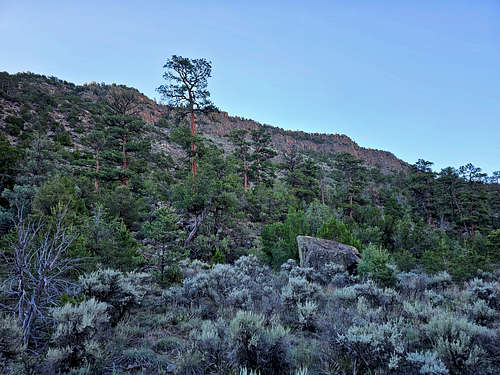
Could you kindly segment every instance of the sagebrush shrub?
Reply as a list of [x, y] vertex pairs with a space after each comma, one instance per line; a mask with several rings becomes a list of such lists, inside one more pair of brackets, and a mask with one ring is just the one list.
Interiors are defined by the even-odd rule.
[[243, 367], [259, 371], [264, 375], [270, 375], [287, 373], [291, 369], [290, 356], [290, 340], [288, 331], [278, 324], [268, 327], [264, 327], [264, 318], [260, 315], [248, 312], [239, 311], [230, 323], [230, 347], [232, 348], [231, 357], [235, 364], [239, 367]]
[[89, 366], [94, 368], [104, 356], [101, 333], [106, 329], [106, 326], [109, 322], [109, 317], [107, 313], [108, 305], [93, 298], [75, 305], [67, 304], [64, 306], [53, 310], [52, 315], [56, 323], [55, 330], [51, 338], [52, 345], [47, 354], [47, 362], [52, 371], [66, 371], [84, 366]]
[[98, 269], [100, 270], [80, 276], [79, 280], [81, 291], [86, 297], [92, 297], [109, 305], [109, 316], [113, 325], [117, 324], [127, 311], [133, 307], [140, 305], [146, 293], [145, 280], [149, 279], [149, 274], [131, 272], [127, 273], [111, 269]]
[[7, 372], [12, 364], [24, 353], [26, 348], [23, 343], [23, 335], [22, 328], [18, 325], [16, 320], [10, 316], [0, 315], [0, 370]]
[[408, 353], [406, 359], [411, 363], [417, 364], [419, 367], [419, 373], [427, 375], [445, 375], [449, 373], [448, 369], [446, 367], [442, 361], [438, 358], [436, 353], [427, 351], [428, 352], [414, 352]]
[[467, 290], [473, 299], [477, 299], [485, 301], [489, 307], [494, 308], [500, 308], [500, 283], [496, 282], [486, 282], [481, 279], [475, 278], [469, 282]]
[[234, 265], [218, 264], [207, 270], [203, 267], [199, 267], [199, 272], [185, 279], [180, 287], [170, 289], [163, 294], [167, 303], [173, 302], [185, 305], [195, 305], [203, 308], [205, 316], [214, 316], [217, 309], [222, 308], [248, 309], [264, 310], [268, 311], [273, 309], [273, 301], [277, 300], [274, 284], [274, 278], [271, 270], [266, 266], [261, 266], [255, 256], [249, 256], [238, 259]]
[[359, 362], [359, 366], [371, 371], [376, 370], [388, 372], [397, 368], [405, 351], [400, 324], [397, 320], [385, 323], [379, 323], [366, 321], [359, 325], [353, 325], [347, 329], [347, 333], [338, 335], [337, 341], [353, 358]]
[[477, 373], [483, 370], [485, 363], [483, 360], [484, 350], [476, 344], [480, 336], [486, 336], [494, 334], [488, 328], [481, 326], [469, 321], [464, 317], [460, 316], [456, 316], [447, 312], [443, 312], [440, 314], [435, 314], [430, 318], [428, 323], [422, 326], [423, 333], [432, 344], [433, 349], [445, 363], [448, 369], [454, 373]]

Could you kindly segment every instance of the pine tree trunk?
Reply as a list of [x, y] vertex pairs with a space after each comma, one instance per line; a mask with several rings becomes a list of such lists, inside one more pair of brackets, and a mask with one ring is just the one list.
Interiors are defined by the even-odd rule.
[[248, 167], [247, 165], [246, 156], [244, 156], [244, 188], [245, 194], [247, 191], [248, 180], [247, 171]]
[[349, 176], [349, 199], [350, 211], [349, 215], [352, 220], [353, 214], [353, 193], [351, 189], [352, 183], [352, 176]]
[[350, 213], [349, 214], [349, 215], [352, 220], [353, 214], [353, 195], [352, 191], [350, 191], [349, 196]]
[[[192, 150], [193, 154], [192, 159], [192, 172], [195, 177], [197, 172], [196, 158], [195, 160], [196, 145], [193, 139], [192, 144]], [[195, 134], [195, 117], [193, 107], [191, 104], [191, 134], [194, 138]]]
[[122, 179], [122, 185], [127, 185], [127, 178], [125, 174], [125, 173], [127, 169], [127, 162], [126, 143], [126, 137], [125, 133], [122, 137], [122, 152], [123, 162], [122, 169], [124, 173]]
[[95, 192], [97, 193], [99, 189], [99, 185], [98, 174], [100, 168], [99, 161], [99, 154], [97, 154], [96, 161], [96, 166], [95, 170], [96, 174], [94, 183], [95, 185]]

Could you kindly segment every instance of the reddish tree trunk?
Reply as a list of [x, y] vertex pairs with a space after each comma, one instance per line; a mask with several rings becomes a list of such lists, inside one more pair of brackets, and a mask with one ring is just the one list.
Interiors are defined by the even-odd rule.
[[351, 219], [353, 216], [353, 207], [352, 209], [353, 203], [353, 195], [352, 190], [349, 194], [349, 198], [350, 210], [349, 215]]
[[247, 171], [248, 167], [247, 165], [246, 156], [244, 156], [244, 191], [247, 192], [248, 179], [247, 175]]
[[97, 153], [96, 163], [96, 167], [95, 169], [96, 173], [95, 182], [94, 180], [95, 187], [95, 191], [97, 194], [99, 187], [98, 173], [100, 168], [99, 161], [99, 156]]
[[127, 169], [127, 163], [126, 144], [126, 135], [123, 135], [122, 138], [122, 150], [123, 162], [122, 169], [124, 173], [122, 179], [122, 185], [126, 185], [127, 183], [127, 178], [125, 173]]
[[353, 216], [353, 193], [351, 189], [352, 181], [352, 176], [349, 176], [349, 197], [350, 211], [349, 215], [351, 219]]
[[320, 181], [320, 191], [322, 204], [325, 204], [324, 191], [324, 181], [323, 176], [321, 176]]
[[[192, 159], [192, 172], [194, 176], [196, 176], [197, 168], [195, 156], [196, 149], [196, 145], [193, 139], [192, 144], [192, 150], [193, 154]], [[191, 109], [191, 133], [194, 138], [195, 135], [195, 117], [193, 109]]]

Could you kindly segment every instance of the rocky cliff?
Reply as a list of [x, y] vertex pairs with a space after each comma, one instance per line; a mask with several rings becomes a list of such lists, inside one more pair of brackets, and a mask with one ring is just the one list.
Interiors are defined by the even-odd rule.
[[[92, 114], [92, 106], [103, 99], [111, 86], [103, 84], [93, 83], [82, 85], [77, 85], [51, 77], [47, 77], [30, 73], [24, 73], [13, 75], [3, 72], [0, 76], [0, 126], [4, 131], [7, 127], [6, 120], [8, 116], [23, 116], [23, 107], [25, 118], [29, 118], [29, 111], [33, 114], [46, 113], [49, 121], [44, 120], [53, 127], [57, 124], [71, 133], [72, 141], [77, 144], [79, 135], [72, 132], [71, 124], [80, 123], [84, 129], [90, 129], [93, 123]], [[272, 139], [275, 149], [282, 152], [295, 147], [300, 150], [321, 153], [332, 154], [340, 152], [347, 152], [365, 160], [368, 164], [379, 166], [383, 171], [407, 169], [408, 164], [398, 158], [390, 152], [361, 147], [347, 136], [340, 134], [325, 134], [286, 130], [268, 125], [263, 125], [251, 120], [233, 116], [229, 116], [227, 112], [218, 112], [200, 119], [198, 127], [200, 132], [223, 147], [230, 148], [226, 135], [234, 128], [252, 130], [264, 126], [272, 135]], [[146, 122], [152, 125], [156, 124], [168, 113], [166, 106], [159, 104], [132, 88], [125, 88], [129, 90], [135, 90], [140, 104], [140, 117]], [[171, 148], [166, 139], [156, 139], [158, 147]], [[8, 137], [15, 141], [14, 137]]]

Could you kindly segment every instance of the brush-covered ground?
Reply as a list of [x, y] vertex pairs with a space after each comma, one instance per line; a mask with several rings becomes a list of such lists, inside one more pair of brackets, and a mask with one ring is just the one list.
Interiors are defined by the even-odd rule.
[[[298, 267], [292, 259], [283, 264], [279, 273], [261, 264], [255, 256], [244, 256], [231, 265], [219, 264], [211, 266], [200, 261], [182, 262], [178, 277], [184, 281], [167, 288], [159, 287], [148, 274], [101, 269], [81, 276], [67, 305], [50, 310], [54, 325], [46, 332], [47, 350], [35, 356], [22, 344], [22, 334], [10, 317], [3, 316], [1, 321], [0, 349], [3, 373], [72, 374], [243, 374], [247, 373], [282, 374], [498, 374], [500, 368], [499, 325], [500, 299], [498, 275], [484, 273], [481, 277], [462, 284], [453, 284], [446, 271], [435, 276], [392, 270], [390, 287], [381, 285], [368, 277], [350, 275], [337, 264], [326, 264], [322, 270]], [[359, 269], [373, 269], [378, 256], [376, 248], [367, 249]]]

